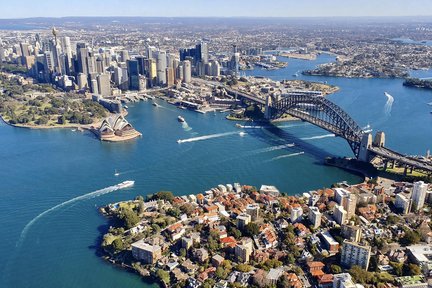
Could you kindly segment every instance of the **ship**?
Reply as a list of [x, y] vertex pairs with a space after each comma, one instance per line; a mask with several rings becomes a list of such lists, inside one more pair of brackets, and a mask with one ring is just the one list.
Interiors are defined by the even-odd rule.
[[123, 189], [131, 187], [134, 185], [135, 181], [130, 180], [126, 180], [128, 181], [125, 181], [116, 185], [118, 189]]
[[185, 119], [181, 116], [177, 116], [179, 117], [177, 118], [179, 122], [183, 123], [184, 121], [185, 123]]

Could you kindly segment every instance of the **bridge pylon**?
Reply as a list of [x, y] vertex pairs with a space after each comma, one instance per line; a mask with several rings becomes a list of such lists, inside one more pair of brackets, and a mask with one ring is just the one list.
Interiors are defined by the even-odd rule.
[[369, 162], [370, 160], [370, 154], [368, 150], [372, 145], [372, 134], [370, 133], [366, 133], [362, 135], [361, 144], [360, 142], [360, 147], [359, 151], [358, 160], [365, 162]]
[[266, 120], [271, 120], [272, 114], [272, 110], [271, 112], [273, 100], [271, 95], [268, 95], [266, 99], [265, 108], [264, 116]]

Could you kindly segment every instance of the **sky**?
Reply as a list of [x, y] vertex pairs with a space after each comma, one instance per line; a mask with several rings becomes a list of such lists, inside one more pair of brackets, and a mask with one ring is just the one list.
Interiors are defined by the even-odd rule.
[[432, 16], [432, 0], [66, 0], [44, 0], [40, 1], [30, 0], [13, 1], [9, 0], [0, 0], [0, 19], [39, 17], [93, 16], [143, 16], [188, 17], [233, 17], [237, 16], [246, 17], [321, 17], [344, 16]]

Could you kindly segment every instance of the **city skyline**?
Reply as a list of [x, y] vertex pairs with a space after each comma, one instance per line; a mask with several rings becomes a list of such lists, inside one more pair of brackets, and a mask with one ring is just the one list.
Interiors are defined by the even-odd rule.
[[432, 2], [425, 0], [416, 0], [414, 5], [407, 5], [406, 1], [400, 0], [393, 1], [385, 0], [377, 2], [372, 0], [352, 1], [335, 0], [323, 2], [318, 0], [311, 0], [303, 2], [272, 0], [264, 2], [255, 0], [247, 1], [242, 0], [233, 2], [224, 0], [210, 2], [197, 0], [176, 1], [172, 0], [164, 1], [164, 5], [155, 5], [149, 1], [129, 0], [125, 1], [113, 0], [106, 0], [102, 10], [99, 3], [80, 0], [75, 0], [73, 6], [67, 3], [50, 0], [42, 2], [38, 2], [23, 0], [20, 5], [26, 9], [16, 9], [16, 4], [11, 2], [2, 3], [2, 10], [0, 14], [0, 19], [11, 19], [41, 17], [96, 16], [107, 17], [111, 16], [173, 17], [345, 17], [416, 16], [431, 16]]

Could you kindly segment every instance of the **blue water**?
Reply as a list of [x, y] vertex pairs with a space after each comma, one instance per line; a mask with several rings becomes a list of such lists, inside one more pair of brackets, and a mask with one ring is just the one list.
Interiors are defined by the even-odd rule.
[[[97, 213], [97, 206], [163, 190], [170, 190], [177, 194], [198, 193], [222, 183], [240, 182], [255, 185], [274, 184], [282, 191], [291, 194], [328, 186], [337, 181], [347, 180], [352, 183], [360, 181], [359, 177], [338, 169], [321, 165], [323, 157], [330, 155], [352, 155], [345, 141], [333, 137], [327, 132], [303, 122], [278, 123], [279, 128], [238, 129], [233, 122], [224, 120], [224, 115], [219, 113], [206, 115], [180, 110], [158, 100], [162, 107], [156, 108], [149, 102], [130, 105], [128, 119], [143, 134], [142, 138], [126, 143], [101, 143], [90, 134], [65, 130], [37, 130], [17, 129], [0, 123], [0, 216], [2, 231], [0, 271], [0, 287], [152, 287], [135, 275], [114, 267], [99, 258], [94, 247], [101, 232], [106, 231], [106, 220]], [[382, 129], [387, 132], [387, 145], [403, 152], [413, 154], [424, 154], [427, 148], [432, 148], [432, 116], [426, 103], [432, 102], [432, 95], [428, 91], [403, 87], [401, 80], [357, 79], [300, 76], [299, 79], [323, 81], [340, 86], [341, 91], [329, 97], [347, 110], [361, 126], [370, 124], [375, 131]], [[248, 72], [258, 75], [270, 76], [275, 79], [292, 78], [294, 73], [332, 60], [332, 56], [324, 55], [313, 61], [290, 60], [287, 68], [273, 71], [257, 70]], [[104, 193], [88, 194], [128, 179], [137, 181], [134, 188]], [[384, 91], [389, 92], [395, 99], [389, 115], [384, 114], [386, 99]], [[177, 120], [177, 115], [183, 115], [189, 126], [184, 128]], [[178, 144], [177, 139], [191, 139], [189, 142]], [[113, 176], [115, 168], [122, 174], [118, 177]], [[240, 130], [247, 133], [243, 136], [239, 135]], [[290, 143], [295, 143], [295, 147], [288, 147]]]

